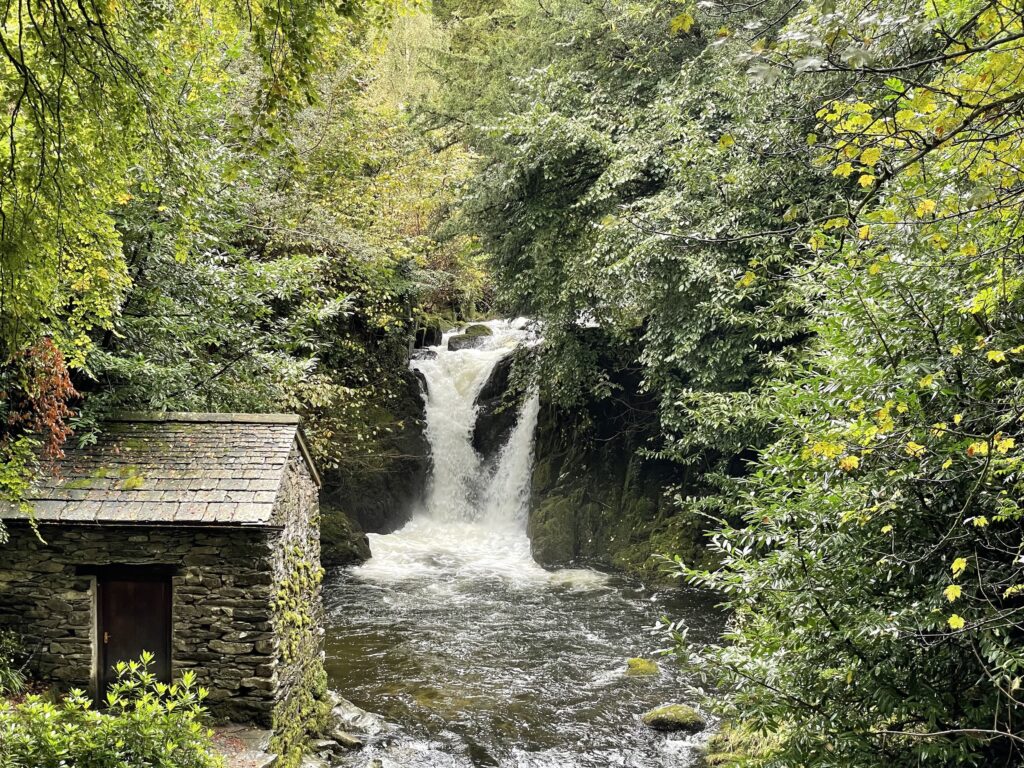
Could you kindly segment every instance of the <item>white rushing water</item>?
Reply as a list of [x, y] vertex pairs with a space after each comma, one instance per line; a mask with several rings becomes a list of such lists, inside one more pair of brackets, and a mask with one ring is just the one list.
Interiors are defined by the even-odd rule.
[[323, 589], [327, 616], [326, 661], [331, 683], [358, 705], [382, 714], [396, 729], [343, 757], [340, 768], [681, 768], [690, 764], [703, 735], [657, 733], [640, 723], [641, 714], [656, 705], [677, 700], [687, 680], [681, 669], [665, 663], [659, 676], [636, 677], [625, 674], [627, 657], [653, 658], [664, 639], [648, 631], [657, 616], [686, 614], [694, 642], [714, 637], [714, 618], [703, 602], [676, 602], [678, 595], [654, 593], [633, 582], [585, 569], [544, 570], [532, 559], [527, 530], [539, 397], [527, 396], [505, 445], [486, 460], [472, 446], [477, 397], [500, 360], [533, 338], [522, 321], [486, 323], [493, 333], [477, 348], [450, 352], [445, 341], [413, 364], [427, 380], [426, 417], [434, 469], [422, 502], [405, 528], [388, 535], [369, 534], [372, 558], [355, 569], [330, 573]]
[[550, 573], [533, 562], [526, 530], [535, 431], [539, 410], [539, 398], [534, 392], [524, 401], [515, 427], [496, 459], [486, 463], [471, 444], [477, 416], [476, 399], [497, 364], [520, 345], [535, 343], [535, 336], [526, 320], [484, 322], [491, 332], [478, 347], [450, 352], [447, 341], [462, 331], [445, 334], [441, 345], [429, 349], [433, 356], [412, 361], [414, 367], [426, 378], [426, 434], [431, 447], [432, 471], [423, 502], [404, 529], [388, 535], [370, 534], [372, 558], [354, 572], [357, 577], [377, 582], [442, 575], [452, 579], [495, 577], [517, 582], [553, 581], [584, 587], [603, 583], [605, 577], [590, 570], [572, 570]]

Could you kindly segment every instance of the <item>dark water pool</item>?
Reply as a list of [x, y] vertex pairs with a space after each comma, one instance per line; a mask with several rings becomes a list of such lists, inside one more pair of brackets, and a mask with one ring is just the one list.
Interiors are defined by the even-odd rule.
[[691, 681], [669, 659], [659, 658], [660, 674], [652, 678], [625, 675], [627, 657], [656, 657], [665, 640], [650, 630], [659, 616], [686, 617], [692, 640], [713, 639], [722, 623], [709, 596], [695, 592], [652, 591], [632, 581], [587, 570], [546, 571], [532, 562], [523, 535], [483, 529], [473, 524], [412, 526], [393, 535], [371, 537], [375, 558], [359, 569], [330, 572], [325, 584], [327, 666], [332, 686], [359, 706], [385, 716], [396, 728], [388, 737], [351, 756], [343, 765], [395, 767], [492, 766], [534, 768], [674, 767], [687, 765], [701, 737], [655, 733], [643, 726], [638, 717], [651, 707], [670, 702], [694, 702]]

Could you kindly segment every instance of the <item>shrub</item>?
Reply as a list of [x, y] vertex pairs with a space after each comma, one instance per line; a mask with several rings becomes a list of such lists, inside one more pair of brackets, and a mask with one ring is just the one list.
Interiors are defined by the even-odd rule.
[[18, 635], [10, 630], [0, 630], [0, 695], [19, 693], [25, 685], [26, 678], [23, 672], [23, 667], [19, 660], [22, 649], [21, 641]]
[[222, 768], [222, 760], [211, 751], [212, 732], [202, 724], [205, 689], [195, 686], [195, 672], [186, 671], [178, 682], [171, 684], [160, 683], [150, 671], [152, 655], [144, 652], [141, 660], [117, 665], [118, 680], [106, 696], [106, 709], [102, 712], [92, 708], [91, 701], [81, 690], [75, 690], [55, 704], [34, 696], [0, 711], [0, 765], [4, 768], [215, 768]]

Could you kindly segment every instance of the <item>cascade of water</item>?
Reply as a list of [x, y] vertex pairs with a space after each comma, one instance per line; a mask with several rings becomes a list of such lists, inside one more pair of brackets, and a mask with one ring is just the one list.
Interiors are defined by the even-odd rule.
[[477, 415], [476, 398], [499, 361], [528, 338], [528, 332], [521, 329], [521, 324], [505, 321], [486, 322], [493, 335], [485, 337], [477, 348], [449, 351], [446, 344], [451, 334], [446, 334], [441, 346], [432, 349], [433, 357], [414, 361], [414, 366], [426, 379], [428, 392], [426, 402], [427, 437], [430, 444], [433, 468], [420, 515], [439, 521], [455, 522], [484, 521], [491, 523], [519, 521], [526, 503], [537, 405], [535, 396], [528, 399], [514, 431], [500, 456], [492, 479], [472, 445], [472, 434]]
[[508, 526], [522, 531], [525, 525], [525, 516], [529, 505], [530, 483], [534, 449], [534, 434], [539, 414], [539, 395], [533, 391], [524, 403], [515, 428], [499, 455], [497, 468], [488, 486], [480, 513], [480, 521], [491, 526]]

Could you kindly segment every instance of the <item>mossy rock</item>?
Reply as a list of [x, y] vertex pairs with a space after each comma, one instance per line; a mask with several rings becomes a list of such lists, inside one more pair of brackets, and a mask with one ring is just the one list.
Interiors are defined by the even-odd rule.
[[320, 531], [321, 545], [321, 564], [326, 567], [360, 564], [369, 559], [371, 555], [367, 536], [355, 522], [341, 510], [326, 507], [322, 510]]
[[464, 335], [472, 337], [479, 336], [492, 336], [493, 332], [492, 329], [485, 325], [479, 324], [473, 324], [467, 326], [464, 331]]
[[448, 340], [448, 350], [452, 352], [475, 348], [482, 346], [485, 336], [483, 335], [469, 335], [463, 334], [451, 336]]
[[703, 730], [707, 727], [707, 723], [697, 711], [691, 707], [679, 704], [668, 704], [651, 710], [642, 716], [643, 723], [653, 729], [661, 731], [675, 731], [698, 732]]
[[626, 675], [631, 676], [655, 676], [660, 674], [660, 669], [658, 665], [655, 661], [643, 658], [628, 658], [627, 663]]

